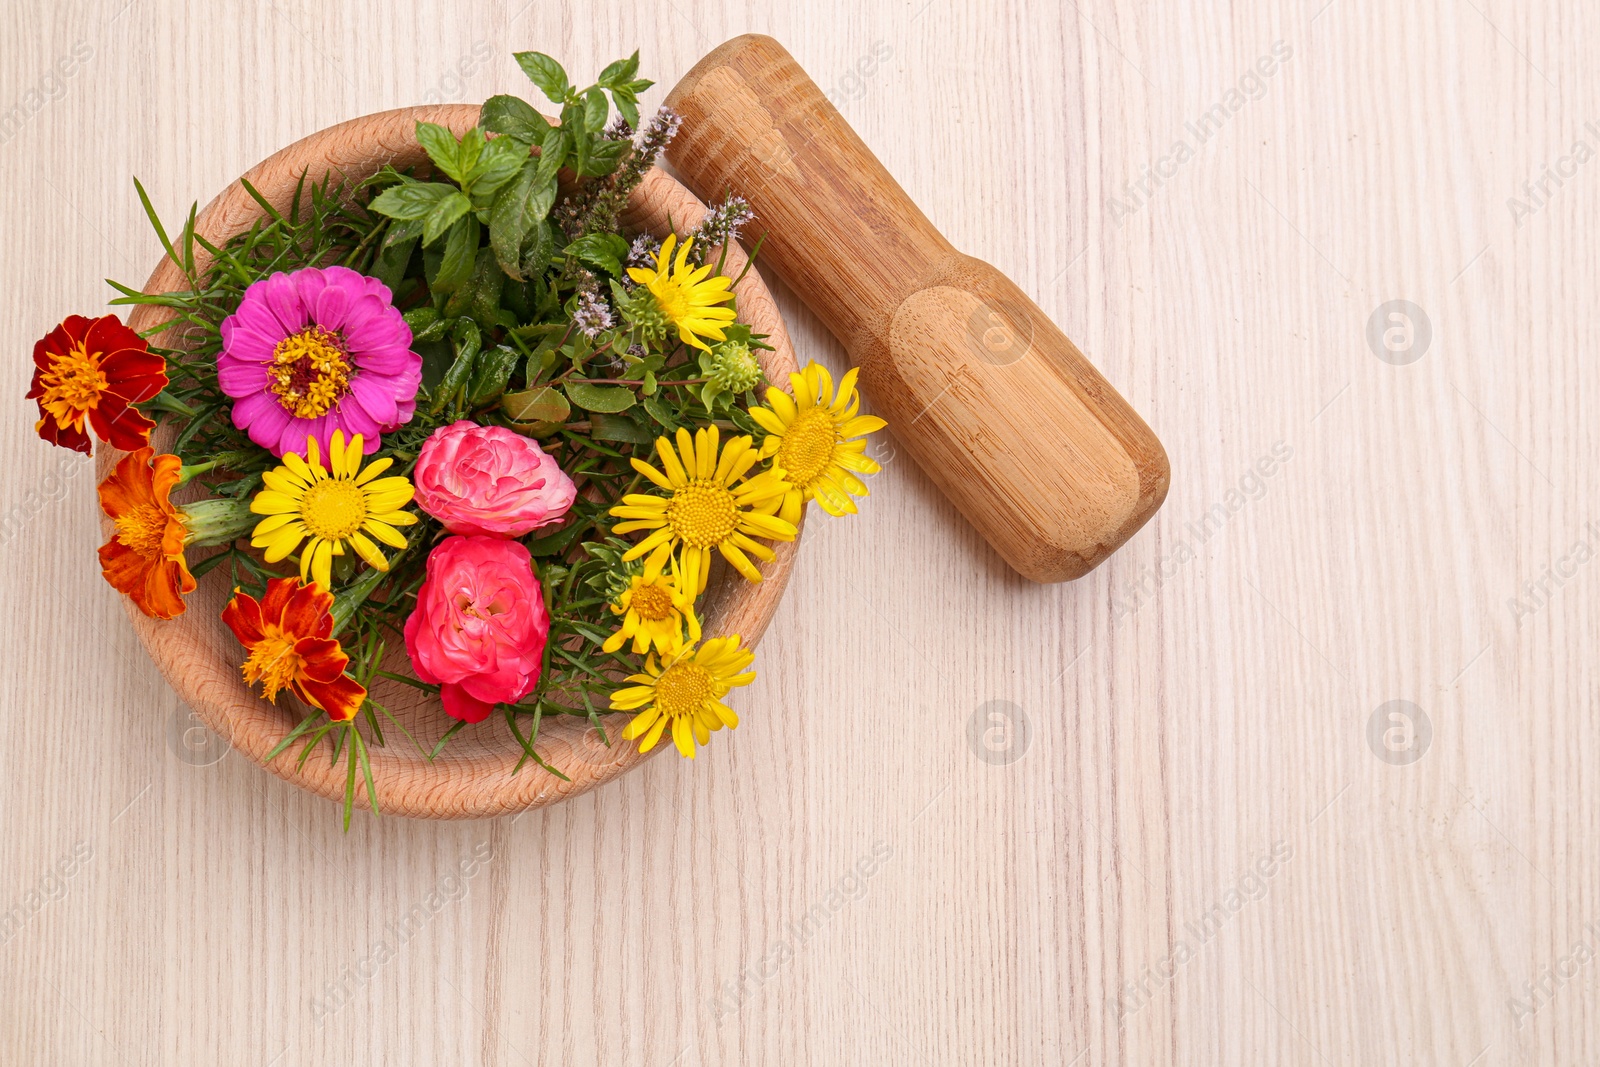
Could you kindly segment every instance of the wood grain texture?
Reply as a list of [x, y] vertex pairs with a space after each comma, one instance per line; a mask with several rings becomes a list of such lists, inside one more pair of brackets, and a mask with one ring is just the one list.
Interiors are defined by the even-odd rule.
[[[1597, 446], [1600, 160], [1560, 162], [1600, 119], [1592, 8], [1489, 0], [1232, 4], [674, 0], [670, 3], [381, 5], [370, 0], [213, 5], [22, 0], [0, 28], [1, 347], [13, 371], [0, 432], [0, 618], [5, 628], [0, 747], [0, 1064], [867, 1064], [1586, 1065], [1600, 1060], [1600, 961], [1575, 959], [1600, 919], [1600, 741], [1593, 651], [1600, 636]], [[537, 47], [585, 79], [637, 45], [657, 81], [648, 107], [720, 42], [749, 31], [780, 39], [950, 243], [994, 265], [1038, 303], [1162, 438], [1174, 472], [1167, 503], [1115, 556], [1077, 583], [1041, 588], [1015, 576], [888, 434], [872, 450], [886, 464], [858, 518], [813, 523], [740, 705], [745, 720], [689, 765], [664, 757], [568, 804], [478, 824], [359, 818], [343, 836], [328, 805], [228, 752], [186, 715], [96, 573], [92, 465], [37, 443], [23, 392], [29, 345], [65, 313], [102, 307], [105, 275], [138, 284], [158, 256], [127, 177], [139, 175], [169, 220], [306, 133], [389, 108], [529, 92], [507, 51]], [[1408, 366], [1380, 361], [1366, 335], [1375, 310], [1403, 298], [1427, 314], [1430, 345]], [[1391, 700], [1414, 701], [1430, 720], [1420, 759], [1387, 763], [1367, 740], [1372, 716]], [[846, 352], [781, 281], [767, 277], [800, 357], [844, 368]], [[82, 41], [93, 56], [47, 84], [46, 69]], [[33, 89], [42, 102], [19, 128], [6, 116]]]
[[1167, 494], [1170, 467], [1157, 437], [1071, 342], [1017, 286], [991, 265], [958, 252], [930, 222], [781, 43], [765, 35], [744, 35], [718, 47], [698, 63], [669, 94], [666, 103], [683, 117], [683, 127], [668, 153], [692, 190], [709, 199], [728, 189], [744, 196], [763, 221], [766, 261], [844, 344], [872, 401], [891, 423], [910, 428], [901, 435], [909, 454], [998, 552], [1024, 576], [1043, 583], [1079, 578], [1101, 562], [1149, 519]]
[[[418, 747], [400, 743], [372, 750], [370, 760], [378, 807], [384, 815], [447, 819], [492, 817], [516, 813], [578, 796], [635, 768], [656, 753], [606, 741], [618, 738], [630, 715], [602, 716], [605, 737], [585, 719], [563, 716], [540, 728], [540, 753], [566, 780], [547, 773], [519, 774], [524, 751], [508, 729], [467, 730], [438, 757], [430, 759]], [[344, 798], [348, 771], [331, 760], [300, 761], [298, 744], [268, 763], [266, 758], [298, 724], [306, 709], [270, 703], [243, 682], [237, 642], [219, 617], [232, 592], [220, 567], [201, 582], [184, 614], [169, 622], [148, 618], [129, 600], [123, 606], [137, 635], [179, 697], [236, 751], [302, 788], [337, 802]], [[277, 151], [219, 194], [196, 219], [196, 234], [218, 248], [267, 216], [246, 185], [281, 214], [288, 215], [307, 178], [317, 184], [330, 175], [355, 184], [389, 165], [404, 170], [427, 162], [414, 133], [419, 121], [445, 125], [459, 136], [478, 121], [476, 105], [441, 105], [385, 111], [335, 125]], [[736, 634], [756, 648], [786, 588], [799, 540], [774, 547], [774, 560], [759, 565], [764, 580], [758, 585], [732, 579], [719, 567], [703, 602], [707, 635]], [[759, 273], [743, 271], [749, 257], [736, 246], [728, 248], [725, 266], [737, 283], [742, 318], [773, 347], [761, 355], [764, 370], [779, 381], [797, 368], [781, 316]], [[662, 235], [699, 225], [706, 208], [676, 180], [654, 169], [631, 196], [623, 216], [629, 227]], [[429, 750], [451, 723], [438, 700], [399, 683], [378, 679], [372, 695]], [[179, 291], [187, 284], [176, 262], [164, 255], [143, 290], [152, 294]], [[168, 310], [144, 304], [126, 320], [141, 335], [173, 320]], [[105, 447], [96, 454], [97, 478], [106, 478], [124, 453]], [[392, 671], [410, 671], [403, 649], [397, 645], [386, 658]], [[170, 422], [152, 437], [159, 450], [180, 431]], [[357, 803], [368, 803], [365, 781], [356, 781]], [[194, 266], [203, 273], [210, 262], [202, 248]], [[155, 342], [169, 347], [180, 343], [170, 335], [157, 335]], [[102, 516], [102, 534], [112, 536], [114, 523]]]

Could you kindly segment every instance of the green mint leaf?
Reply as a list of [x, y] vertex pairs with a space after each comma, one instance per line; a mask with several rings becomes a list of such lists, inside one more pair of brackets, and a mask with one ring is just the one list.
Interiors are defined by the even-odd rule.
[[490, 131], [534, 144], [540, 143], [551, 128], [549, 122], [530, 105], [518, 98], [506, 95], [497, 95], [489, 99], [483, 106], [480, 117], [481, 124]]
[[476, 197], [485, 197], [493, 194], [515, 176], [529, 158], [529, 147], [515, 138], [499, 137], [486, 145], [469, 175], [472, 194]]
[[462, 165], [460, 154], [461, 145], [448, 129], [438, 124], [419, 122], [416, 128], [417, 139], [439, 171], [458, 183], [462, 183], [467, 167]]
[[602, 139], [593, 142], [589, 158], [581, 172], [583, 176], [598, 176], [608, 174], [615, 170], [622, 157], [623, 152], [628, 146], [628, 142]]
[[464, 177], [457, 179], [465, 188], [471, 184], [471, 179], [478, 168], [481, 155], [486, 145], [486, 139], [481, 128], [473, 127], [464, 134], [460, 141], [458, 152], [458, 167]]
[[584, 96], [584, 103], [585, 125], [588, 130], [598, 132], [605, 128], [608, 114], [608, 104], [605, 93], [599, 86], [588, 89]]
[[444, 198], [459, 192], [453, 186], [440, 183], [407, 183], [386, 190], [373, 200], [370, 206], [372, 211], [395, 219], [406, 220], [422, 219], [431, 213]]
[[615, 61], [607, 66], [601, 73], [597, 79], [599, 85], [609, 88], [624, 84], [637, 73], [639, 62], [639, 54], [637, 49], [630, 58]]
[[565, 101], [572, 87], [562, 66], [550, 56], [537, 52], [515, 53], [515, 58], [526, 75], [552, 102], [561, 103]]
[[610, 233], [592, 233], [582, 237], [567, 246], [563, 252], [591, 266], [596, 267], [615, 277], [622, 276], [621, 261], [629, 251], [629, 242], [619, 235]]
[[539, 184], [554, 180], [559, 170], [564, 164], [571, 141], [570, 136], [561, 128], [551, 127], [542, 143], [538, 162]]
[[639, 126], [639, 113], [636, 94], [626, 88], [618, 88], [612, 90], [613, 101], [619, 113], [632, 129], [638, 130]]
[[527, 160], [514, 180], [504, 186], [496, 197], [491, 211], [490, 230], [491, 245], [502, 269], [511, 277], [519, 281], [523, 280], [520, 264], [523, 246], [530, 232], [538, 222], [546, 217], [556, 197], [557, 187], [553, 175], [541, 183], [539, 166], [533, 161]]
[[452, 189], [448, 195], [441, 198], [425, 218], [422, 237], [424, 245], [431, 245], [462, 218], [472, 207], [470, 199], [460, 191]]
[[431, 284], [433, 288], [442, 292], [452, 292], [470, 277], [473, 267], [480, 234], [480, 225], [475, 216], [466, 215], [451, 228], [446, 241], [443, 256], [436, 275]]

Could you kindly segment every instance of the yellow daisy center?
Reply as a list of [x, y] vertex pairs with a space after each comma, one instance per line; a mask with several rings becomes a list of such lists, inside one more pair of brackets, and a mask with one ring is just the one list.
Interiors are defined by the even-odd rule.
[[59, 419], [71, 413], [86, 411], [97, 406], [101, 394], [109, 384], [96, 357], [89, 355], [81, 343], [72, 348], [67, 354], [57, 357], [41, 377], [44, 407]]
[[807, 488], [823, 474], [833, 459], [838, 436], [834, 421], [826, 409], [818, 407], [801, 413], [783, 434], [776, 461], [790, 483], [801, 488]]
[[306, 527], [314, 536], [331, 541], [342, 541], [358, 531], [367, 518], [368, 510], [365, 491], [348, 478], [324, 478], [314, 482], [305, 492], [301, 502], [300, 516]]
[[712, 676], [709, 671], [695, 663], [686, 661], [677, 663], [666, 669], [655, 683], [655, 703], [660, 712], [669, 718], [695, 714], [714, 693]]
[[720, 545], [736, 531], [739, 521], [739, 512], [734, 496], [728, 488], [713, 480], [699, 479], [675, 490], [666, 508], [667, 522], [677, 538], [690, 548], [702, 549]]
[[295, 641], [271, 624], [264, 626], [264, 638], [254, 645], [250, 655], [241, 668], [248, 685], [262, 680], [265, 697], [273, 702], [278, 692], [289, 685], [302, 669], [302, 659], [295, 649]]
[[685, 288], [674, 279], [661, 274], [647, 286], [655, 297], [663, 314], [675, 324], [681, 325], [691, 312], [691, 305]]
[[137, 506], [114, 520], [118, 540], [137, 555], [147, 560], [155, 559], [162, 554], [162, 547], [167, 525], [167, 517], [157, 505], [146, 503]]
[[315, 418], [327, 413], [349, 390], [349, 375], [351, 368], [343, 343], [339, 336], [319, 326], [314, 326], [284, 338], [274, 349], [273, 359], [268, 368], [270, 390], [277, 396], [282, 407], [298, 418]]
[[674, 607], [672, 593], [666, 588], [659, 585], [641, 585], [632, 591], [629, 607], [636, 612], [644, 622], [660, 622], [668, 619], [673, 615]]

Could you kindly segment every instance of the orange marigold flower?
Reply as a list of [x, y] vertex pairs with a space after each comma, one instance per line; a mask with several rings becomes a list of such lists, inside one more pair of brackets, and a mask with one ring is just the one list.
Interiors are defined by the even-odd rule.
[[27, 398], [37, 400], [40, 416], [35, 428], [43, 440], [85, 453], [92, 449], [84, 424], [86, 419], [98, 437], [120, 450], [132, 451], [146, 444], [153, 422], [130, 405], [152, 399], [166, 386], [165, 361], [149, 351], [147, 343], [112, 314], [93, 320], [80, 316], [70, 316], [34, 345], [35, 369]]
[[298, 577], [271, 579], [262, 602], [237, 589], [221, 617], [250, 654], [241, 668], [248, 685], [261, 680], [266, 698], [274, 702], [278, 693], [286, 687], [306, 703], [326, 712], [332, 721], [347, 721], [354, 717], [366, 699], [367, 689], [343, 673], [350, 660], [337, 639], [331, 638], [333, 597], [315, 583], [302, 586]]
[[99, 550], [104, 578], [116, 589], [129, 596], [147, 616], [168, 620], [185, 611], [183, 596], [197, 587], [183, 554], [188, 530], [183, 515], [168, 499], [181, 474], [181, 461], [175, 455], [154, 455], [154, 450], [148, 445], [126, 455], [98, 489], [102, 509], [115, 522], [116, 532]]

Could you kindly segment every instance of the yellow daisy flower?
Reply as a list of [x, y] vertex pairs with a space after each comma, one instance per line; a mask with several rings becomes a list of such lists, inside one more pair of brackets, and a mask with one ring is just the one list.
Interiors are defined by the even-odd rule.
[[665, 436], [657, 439], [656, 446], [662, 469], [633, 457], [632, 467], [670, 495], [628, 494], [609, 513], [624, 520], [612, 529], [617, 536], [641, 530], [653, 531], [621, 557], [629, 561], [649, 554], [651, 563], [661, 569], [671, 553], [681, 547], [682, 587], [697, 596], [705, 590], [713, 547], [748, 580], [759, 583], [762, 577], [749, 556], [770, 562], [776, 555], [752, 537], [791, 542], [798, 534], [795, 524], [771, 515], [790, 487], [779, 470], [771, 469], [741, 482], [760, 457], [750, 436], [735, 437], [719, 450], [719, 430], [714, 426], [697, 430], [693, 437], [682, 427], [677, 432], [677, 451]]
[[678, 330], [682, 343], [707, 351], [711, 350], [701, 337], [722, 341], [725, 337], [722, 327], [733, 322], [737, 313], [731, 308], [718, 306], [734, 299], [730, 279], [724, 276], [708, 277], [714, 269], [709, 264], [690, 270], [687, 262], [694, 239], [686, 240], [679, 251], [674, 264], [672, 254], [677, 238], [675, 234], [668, 236], [656, 256], [656, 269], [633, 267], [628, 270], [629, 276], [636, 282], [646, 287], [655, 298], [663, 314]]
[[857, 369], [851, 368], [838, 383], [837, 394], [828, 370], [814, 362], [790, 376], [793, 396], [773, 387], [766, 392], [767, 407], [752, 407], [748, 414], [768, 432], [761, 449], [762, 458], [773, 457], [791, 486], [778, 515], [793, 524], [799, 521], [804, 502], [814, 499], [832, 516], [857, 512], [852, 496], [868, 496], [869, 490], [855, 473], [871, 474], [880, 471], [880, 464], [865, 455], [866, 440], [860, 436], [885, 428], [887, 422], [876, 416], [857, 414], [861, 397], [856, 389]]
[[684, 643], [684, 629], [687, 622], [689, 643], [699, 642], [701, 635], [701, 626], [693, 607], [695, 594], [686, 587], [675, 562], [670, 579], [662, 575], [662, 560], [653, 557], [647, 563], [643, 574], [633, 576], [629, 588], [622, 591], [610, 611], [622, 617], [621, 626], [601, 645], [605, 652], [616, 652], [631, 637], [635, 654], [643, 654], [653, 647], [664, 655], [675, 654]]
[[653, 653], [647, 660], [644, 673], [629, 676], [627, 681], [637, 684], [617, 691], [611, 698], [611, 710], [626, 711], [643, 708], [623, 730], [623, 739], [643, 738], [638, 749], [643, 753], [653, 748], [666, 728], [670, 726], [673, 740], [683, 758], [695, 758], [695, 741], [702, 745], [709, 742], [710, 733], [725, 726], [731, 729], [738, 725], [738, 715], [721, 702], [731, 688], [755, 681], [755, 672], [740, 673], [753, 662], [754, 654], [740, 646], [741, 636], [711, 639], [697, 649], [690, 646], [660, 662]]
[[263, 474], [265, 486], [251, 501], [251, 512], [268, 516], [254, 528], [251, 545], [264, 550], [267, 563], [281, 561], [310, 539], [300, 553], [301, 581], [313, 580], [329, 591], [332, 556], [343, 555], [346, 542], [370, 565], [380, 571], [388, 571], [388, 561], [368, 535], [392, 547], [404, 548], [408, 541], [395, 527], [417, 523], [416, 515], [400, 510], [412, 500], [414, 488], [405, 477], [378, 478], [394, 461], [384, 457], [362, 468], [363, 437], [357, 433], [346, 447], [342, 430], [333, 432], [327, 468], [322, 464], [316, 439], [308, 437], [305, 457], [286, 452], [282, 465]]

